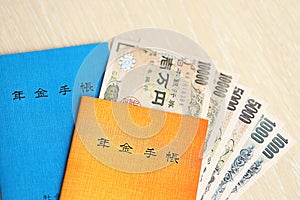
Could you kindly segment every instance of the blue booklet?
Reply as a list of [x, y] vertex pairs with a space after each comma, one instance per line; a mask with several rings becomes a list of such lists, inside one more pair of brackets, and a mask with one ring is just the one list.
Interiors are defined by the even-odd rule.
[[0, 188], [2, 195], [2, 200], [53, 200], [58, 199], [67, 159], [79, 102], [82, 95], [94, 97], [98, 96], [109, 52], [108, 43], [101, 43], [32, 52], [4, 55], [0, 55], [0, 78], [1, 82], [0, 93]]

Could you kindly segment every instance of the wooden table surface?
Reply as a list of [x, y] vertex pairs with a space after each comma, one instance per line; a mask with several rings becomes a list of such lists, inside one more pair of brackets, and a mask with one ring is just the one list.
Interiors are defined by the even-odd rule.
[[58, 0], [47, 1], [43, 0], [0, 0], [0, 54], [30, 51], [105, 41], [118, 34], [135, 29], [148, 27], [169, 29], [184, 34], [200, 44], [220, 68], [239, 73], [241, 83], [253, 88], [254, 93], [269, 103], [269, 111], [285, 123], [286, 130], [297, 141], [296, 145], [249, 190], [243, 195], [243, 199], [300, 199], [300, 108], [300, 51], [300, 0], [232, 1], [199, 1], [195, 0], [185, 1], [158, 1], [126, 0], [120, 1], [66, 0], [62, 1]]

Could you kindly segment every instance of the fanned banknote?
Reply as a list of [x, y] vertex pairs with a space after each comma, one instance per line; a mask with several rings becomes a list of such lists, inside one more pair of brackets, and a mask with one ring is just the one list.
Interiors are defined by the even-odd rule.
[[267, 144], [262, 152], [259, 157], [255, 162], [252, 162], [252, 164], [248, 169], [246, 173], [243, 176], [231, 190], [231, 192], [227, 197], [226, 199], [237, 199], [259, 179], [271, 166], [275, 165], [278, 160], [295, 144], [295, 142], [292, 137], [290, 137], [287, 133], [283, 132], [279, 132], [274, 136], [273, 136], [271, 141]]
[[[253, 174], [257, 166], [267, 163], [266, 167], [274, 163], [266, 159], [266, 152], [274, 150], [272, 143], [282, 145], [278, 147], [285, 151], [290, 144], [280, 143], [279, 139], [286, 142], [279, 133], [282, 124], [270, 114], [265, 112], [267, 106], [265, 102], [255, 97], [250, 96], [250, 89], [237, 83], [237, 74], [228, 73], [217, 69], [212, 61], [205, 56], [195, 57], [180, 51], [162, 47], [157, 46], [148, 41], [146, 42], [139, 39], [134, 41], [115, 38], [111, 44], [111, 50], [99, 98], [159, 110], [202, 118], [206, 118], [209, 122], [204, 146], [199, 150], [199, 154], [203, 159], [200, 174], [196, 199], [211, 199], [236, 198], [248, 188], [254, 180]], [[249, 172], [252, 181], [245, 188], [243, 183], [248, 183]], [[266, 149], [264, 154], [260, 154], [269, 142], [271, 147]], [[276, 157], [277, 159], [282, 155], [282, 150]], [[272, 138], [277, 134], [277, 139]]]
[[248, 132], [252, 131], [256, 124], [262, 116], [262, 114], [266, 106], [264, 102], [255, 98], [249, 98], [243, 107], [243, 108], [235, 125], [235, 127], [231, 133], [230, 140], [226, 141], [226, 145], [221, 149], [216, 152], [216, 159], [212, 161], [212, 166], [216, 167], [210, 167], [207, 172], [211, 176], [204, 176], [209, 179], [203, 180], [205, 185], [206, 185], [205, 189], [202, 194], [198, 193], [197, 195], [197, 199], [202, 199], [211, 192], [215, 188], [211, 185], [216, 185], [215, 181], [221, 174], [224, 166], [226, 162], [230, 161], [230, 158], [234, 151], [235, 151], [241, 147], [241, 143], [239, 143], [241, 139], [245, 138]]
[[236, 83], [237, 75], [234, 75], [218, 70], [214, 77], [213, 88], [210, 99], [208, 112], [207, 113], [207, 119], [209, 120], [209, 124], [205, 143], [203, 157], [205, 158], [207, 157], [220, 133], [219, 130], [221, 127], [226, 116], [226, 109], [233, 91]]
[[218, 129], [219, 133], [218, 137], [215, 141], [213, 146], [208, 156], [204, 157], [203, 159], [198, 187], [198, 192], [201, 192], [201, 190], [204, 186], [203, 185], [203, 178], [206, 174], [207, 168], [211, 167], [211, 160], [214, 158], [217, 148], [221, 148], [226, 144], [222, 144], [225, 143], [223, 142], [228, 140], [233, 129], [236, 121], [237, 120], [241, 110], [243, 107], [250, 94], [250, 89], [246, 88], [246, 87], [241, 85], [237, 85], [234, 90], [232, 94], [229, 102], [227, 106], [225, 116], [222, 122], [222, 126]]
[[274, 117], [268, 113], [263, 115], [263, 116], [252, 132], [248, 136], [248, 138], [242, 147], [242, 148], [235, 152], [232, 156], [232, 161], [227, 163], [224, 167], [224, 169], [228, 169], [224, 176], [218, 176], [222, 179], [215, 180], [219, 185], [213, 190], [215, 190], [212, 195], [210, 199], [219, 199], [223, 194], [225, 197], [232, 191], [228, 190], [233, 187], [235, 180], [240, 180], [246, 170], [250, 167], [253, 160], [256, 160], [265, 146], [282, 127], [281, 123]]
[[199, 60], [191, 59], [184, 57], [177, 53], [166, 49], [144, 48], [135, 47], [135, 43], [131, 44], [130, 41], [122, 41], [115, 39], [112, 45], [111, 51], [113, 56], [109, 58], [104, 78], [99, 97], [105, 99], [150, 108], [197, 117], [204, 117], [207, 112], [210, 98], [209, 85], [212, 85], [215, 71], [215, 67], [210, 63], [206, 63]]

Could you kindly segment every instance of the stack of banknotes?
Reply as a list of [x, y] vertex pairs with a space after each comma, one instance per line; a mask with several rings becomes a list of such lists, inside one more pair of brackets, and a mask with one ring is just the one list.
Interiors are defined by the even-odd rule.
[[200, 118], [208, 119], [208, 125], [205, 144], [199, 151], [202, 161], [198, 186], [197, 199], [237, 199], [271, 166], [293, 145], [293, 139], [283, 130], [283, 124], [267, 110], [266, 102], [251, 94], [251, 89], [238, 83], [238, 75], [218, 69], [213, 62], [187, 55], [183, 55], [170, 49], [157, 48], [150, 45], [122, 39], [114, 39], [111, 46], [111, 51], [101, 89], [99, 98], [119, 102]]

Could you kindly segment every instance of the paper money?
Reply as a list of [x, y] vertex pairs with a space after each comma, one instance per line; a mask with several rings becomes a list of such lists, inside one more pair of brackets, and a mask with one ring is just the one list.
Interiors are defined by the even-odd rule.
[[251, 167], [249, 167], [247, 171], [234, 187], [229, 195], [226, 199], [237, 199], [248, 189], [272, 166], [292, 147], [295, 142], [288, 134], [283, 132], [278, 132], [272, 139], [262, 152], [259, 157], [256, 161], [252, 163]]
[[249, 96], [250, 92], [250, 90], [244, 86], [240, 85], [237, 85], [234, 90], [232, 94], [229, 102], [227, 106], [226, 113], [221, 126], [218, 130], [219, 132], [218, 138], [216, 139], [212, 148], [210, 151], [209, 155], [204, 158], [201, 169], [200, 178], [198, 186], [198, 193], [200, 193], [202, 188], [204, 187], [203, 184], [203, 178], [207, 169], [207, 168], [211, 167], [211, 161], [213, 158], [215, 154], [217, 148], [219, 147], [221, 148], [224, 144], [225, 146], [224, 141], [228, 140], [230, 135], [229, 136], [224, 133], [230, 133], [233, 129], [236, 121], [240, 112], [243, 107], [242, 107], [246, 101]]
[[228, 104], [235, 85], [236, 83], [236, 75], [232, 75], [218, 70], [216, 73], [214, 80], [213, 89], [210, 99], [208, 112], [207, 114], [207, 118], [209, 121], [208, 130], [207, 132], [205, 144], [203, 156], [204, 158], [207, 157], [212, 148], [214, 144], [214, 143], [219, 135], [219, 130], [221, 127], [224, 120], [225, 120], [226, 110]]
[[[227, 197], [235, 185], [254, 160], [258, 159], [265, 145], [280, 128], [280, 122], [268, 114], [263, 114], [266, 107], [266, 103], [256, 98], [249, 98], [250, 90], [243, 86], [236, 84], [237, 74], [229, 74], [216, 69], [213, 63], [205, 57], [198, 58], [187, 55], [183, 52], [157, 47], [141, 40], [135, 41], [116, 39], [112, 42], [111, 51], [99, 98], [175, 113], [208, 119], [209, 121], [205, 144], [203, 148], [199, 150], [203, 159], [199, 180], [197, 195], [196, 199], [217, 199]], [[267, 135], [261, 135], [263, 131], [267, 131]]]
[[[232, 191], [228, 189], [231, 189], [234, 185], [234, 180], [240, 180], [245, 172], [251, 165], [251, 161], [257, 159], [265, 145], [269, 143], [269, 142], [281, 127], [281, 123], [274, 117], [267, 113], [263, 115], [263, 116], [257, 124], [253, 131], [248, 136], [248, 138], [240, 150], [236, 151], [232, 156], [234, 158], [232, 162], [228, 162], [223, 168], [228, 170], [222, 179], [217, 180], [215, 181], [219, 183], [213, 194], [211, 199], [220, 199], [221, 195], [227, 196]], [[227, 166], [230, 165], [230, 167]]]
[[229, 159], [233, 152], [241, 146], [239, 143], [242, 137], [247, 134], [248, 131], [252, 131], [257, 122], [261, 117], [264, 110], [266, 106], [262, 101], [255, 98], [249, 98], [243, 108], [235, 125], [235, 127], [231, 133], [230, 139], [226, 141], [226, 145], [221, 149], [216, 152], [216, 159], [212, 161], [212, 166], [216, 166], [208, 169], [207, 173], [211, 175], [207, 180], [202, 180], [207, 184], [204, 191], [202, 195], [196, 198], [203, 199], [205, 195], [213, 190], [213, 185], [217, 184], [214, 182], [221, 174], [224, 166]]
[[[215, 71], [215, 67], [210, 63], [206, 63], [199, 61], [189, 59], [169, 50], [159, 49], [136, 48], [130, 42], [125, 48], [119, 49], [121, 41], [117, 40], [112, 44], [111, 52], [114, 58], [110, 57], [108, 63], [99, 97], [109, 100], [131, 104], [144, 107], [197, 117], [204, 117], [207, 112], [210, 98], [208, 87], [212, 84]], [[122, 41], [123, 47], [126, 42]]]

